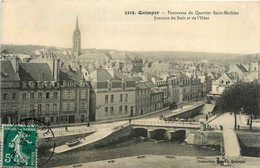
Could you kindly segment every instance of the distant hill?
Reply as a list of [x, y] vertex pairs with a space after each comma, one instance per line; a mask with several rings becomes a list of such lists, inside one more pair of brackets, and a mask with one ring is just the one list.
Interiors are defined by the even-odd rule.
[[[154, 59], [158, 60], [175, 61], [183, 61], [187, 60], [192, 61], [198, 61], [203, 59], [207, 59], [209, 61], [231, 62], [235, 62], [258, 61], [260, 60], [260, 58], [259, 54], [241, 54], [219, 53], [210, 53], [204, 52], [172, 51], [123, 51], [111, 49], [97, 49], [94, 48], [90, 49], [82, 49], [82, 52], [95, 52], [108, 53], [112, 51], [125, 53], [124, 52], [132, 53], [129, 55], [137, 55], [142, 58], [150, 60], [154, 60]], [[68, 49], [72, 49], [70, 48], [61, 48], [48, 46], [26, 45], [10, 45], [2, 44], [1, 46], [1, 50], [2, 52], [5, 48], [6, 49], [10, 52], [8, 53], [17, 54], [32, 54], [32, 52], [38, 49], [47, 49], [50, 51], [55, 51], [63, 49], [63, 50]], [[124, 59], [124, 54], [122, 54], [122, 59]]]
[[54, 51], [58, 49], [59, 48], [53, 47], [44, 46], [30, 45], [11, 45], [1, 44], [1, 50], [2, 52], [5, 48], [6, 49], [10, 52], [8, 53], [15, 54], [30, 54], [34, 51], [38, 49], [48, 49], [50, 51]]
[[[242, 57], [249, 56], [246, 54], [239, 54], [221, 53], [215, 53], [197, 52], [190, 52], [172, 51], [158, 51], [154, 52], [137, 52], [144, 56], [145, 57], [151, 59], [160, 59], [169, 60], [176, 59], [176, 61], [181, 61], [185, 60], [196, 61], [204, 59], [215, 61], [214, 60], [220, 61], [225, 60], [225, 61], [227, 60], [232, 61], [230, 60], [235, 60]], [[255, 56], [254, 54], [251, 56]]]

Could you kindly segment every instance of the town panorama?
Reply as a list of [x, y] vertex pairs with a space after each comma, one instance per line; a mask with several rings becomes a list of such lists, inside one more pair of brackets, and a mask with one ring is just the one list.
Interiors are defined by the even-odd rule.
[[[124, 51], [108, 49], [83, 49], [80, 42], [85, 39], [81, 37], [80, 22], [77, 16], [75, 20], [75, 29], [72, 35], [73, 46], [69, 48], [60, 48], [40, 46], [24, 46], [1, 44], [1, 125], [38, 125], [38, 161], [39, 167], [141, 167], [146, 164], [150, 167], [167, 167], [171, 166], [182, 167], [183, 163], [189, 167], [217, 167], [221, 165], [229, 165], [233, 167], [246, 167], [254, 165], [259, 165], [260, 149], [259, 139], [260, 123], [259, 103], [260, 59], [259, 53], [245, 54], [228, 54], [189, 52], [144, 52]], [[13, 161], [15, 165], [19, 159], [14, 155], [2, 155], [1, 159], [7, 163]], [[27, 161], [20, 160], [18, 164], [28, 165]], [[49, 132], [41, 133], [48, 128]], [[8, 147], [13, 146], [11, 141]], [[241, 102], [237, 106], [236, 102]]]

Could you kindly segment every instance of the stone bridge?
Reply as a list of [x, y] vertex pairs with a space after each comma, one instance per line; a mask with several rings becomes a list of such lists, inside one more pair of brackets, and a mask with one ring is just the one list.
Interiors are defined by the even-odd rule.
[[166, 139], [170, 140], [174, 139], [183, 138], [187, 137], [187, 135], [195, 133], [196, 131], [200, 129], [200, 127], [199, 123], [195, 122], [177, 122], [157, 121], [152, 121], [154, 122], [148, 121], [133, 121], [131, 124], [133, 131], [134, 136], [139, 136], [146, 137], [149, 139]]

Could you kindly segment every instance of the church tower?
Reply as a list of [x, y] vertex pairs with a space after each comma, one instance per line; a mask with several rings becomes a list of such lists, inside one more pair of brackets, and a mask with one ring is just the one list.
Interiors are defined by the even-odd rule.
[[73, 35], [73, 55], [75, 56], [79, 56], [81, 53], [81, 36], [78, 24], [78, 17], [77, 15], [76, 22], [76, 28]]

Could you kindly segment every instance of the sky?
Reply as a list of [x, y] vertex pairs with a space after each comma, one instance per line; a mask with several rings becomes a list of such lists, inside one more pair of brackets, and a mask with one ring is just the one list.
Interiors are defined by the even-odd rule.
[[[260, 53], [260, 2], [166, 2], [154, 2], [104, 1], [100, 0], [92, 1], [79, 1], [81, 0], [67, 1], [60, 0], [52, 1], [46, 0], [44, 1], [8, 0], [1, 3], [1, 43], [6, 44], [29, 45], [40, 45], [71, 48], [73, 32], [76, 26], [76, 15], [79, 19], [79, 26], [81, 33], [82, 48], [113, 49], [132, 51], [184, 51], [228, 53], [244, 53], [249, 54], [256, 53]], [[168, 13], [168, 11], [179, 12], [197, 11], [201, 12], [224, 11], [237, 11], [240, 15], [213, 15], [209, 16], [209, 20], [189, 20], [182, 21], [166, 20], [154, 21], [154, 17], [149, 15], [125, 15], [125, 11], [156, 11]], [[177, 15], [161, 15], [160, 16], [173, 16]]]

